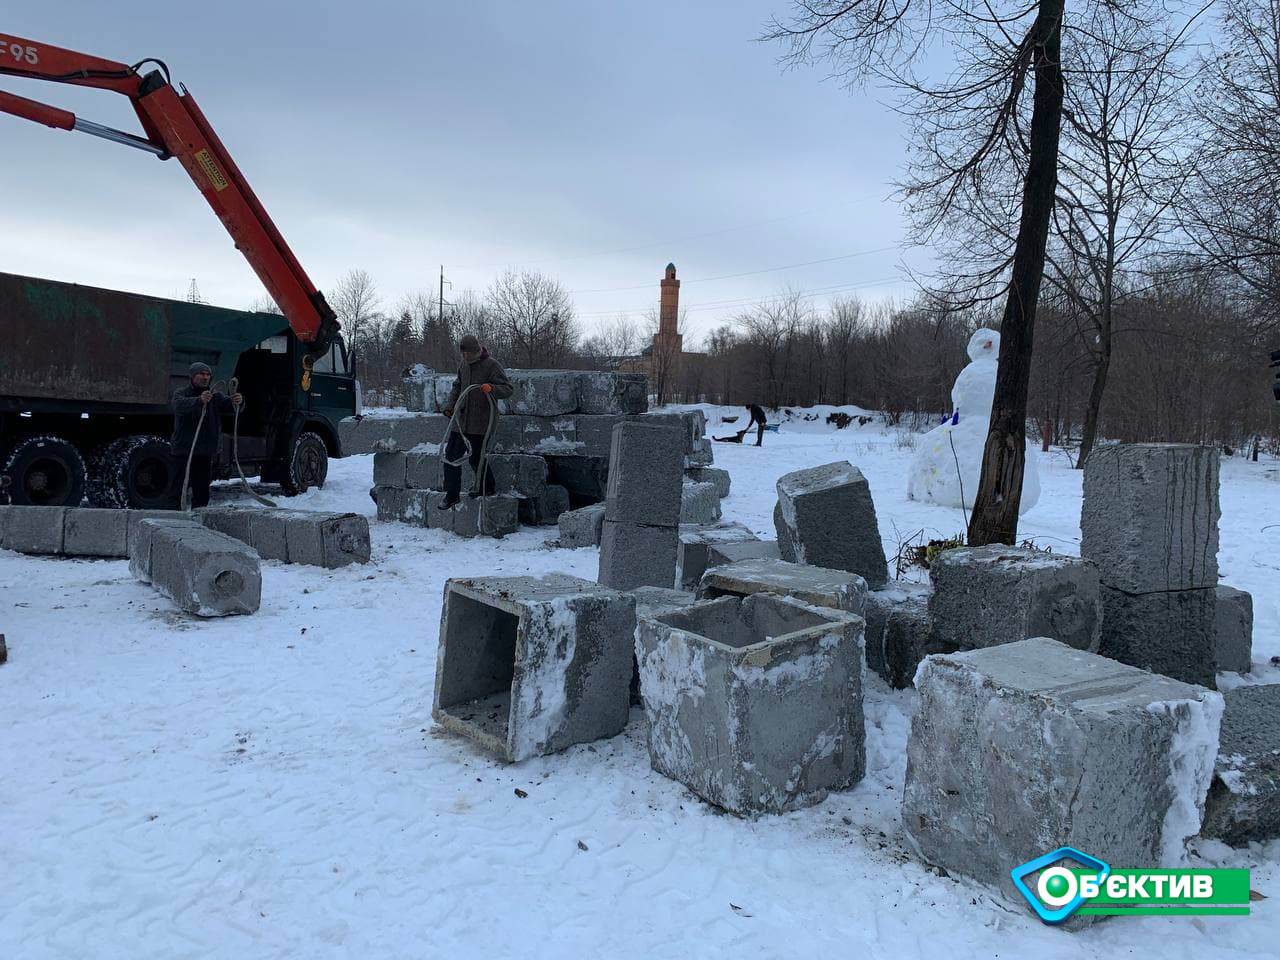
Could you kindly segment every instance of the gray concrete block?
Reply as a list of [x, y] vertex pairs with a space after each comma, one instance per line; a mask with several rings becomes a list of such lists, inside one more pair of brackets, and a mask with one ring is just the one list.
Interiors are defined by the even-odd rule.
[[648, 408], [648, 379], [642, 374], [627, 374], [604, 372], [578, 372], [579, 411], [584, 414], [641, 414]]
[[262, 560], [272, 560], [289, 563], [288, 534], [284, 512], [276, 510], [255, 510], [249, 519], [248, 542]]
[[148, 519], [191, 519], [188, 515], [175, 510], [130, 510], [123, 511], [126, 516], [126, 556], [131, 553], [134, 539], [137, 534], [142, 521]]
[[1216, 589], [1215, 611], [1216, 667], [1217, 671], [1229, 671], [1247, 674], [1252, 668], [1253, 602], [1250, 593], [1220, 584]]
[[64, 532], [63, 555], [70, 556], [110, 558], [127, 557], [127, 517], [125, 511], [116, 509], [67, 508], [64, 518]]
[[482, 578], [446, 581], [432, 717], [445, 728], [468, 737], [506, 761], [515, 762], [620, 733], [627, 724], [635, 616], [635, 598], [562, 573], [542, 577]]
[[849, 788], [864, 776], [865, 760], [862, 677], [862, 621], [858, 617], [817, 609], [782, 598], [760, 595], [701, 603], [638, 621], [637, 649], [652, 768], [681, 783], [708, 802], [740, 816], [780, 813], [819, 803], [831, 791]]
[[613, 429], [619, 423], [624, 422], [624, 418], [619, 416], [594, 416], [580, 415], [574, 418], [575, 426], [575, 438], [578, 444], [575, 456], [599, 458], [607, 462], [611, 454]]
[[[442, 455], [436, 450], [424, 449], [402, 454], [405, 458], [405, 468], [403, 482], [389, 485], [421, 490], [440, 489], [443, 483], [442, 464]], [[464, 478], [464, 489], [466, 484]]]
[[596, 546], [600, 544], [605, 509], [603, 504], [594, 504], [581, 508], [560, 513], [558, 520], [560, 546], [566, 548], [575, 548]]
[[580, 406], [579, 393], [580, 373], [566, 370], [515, 370], [507, 372], [514, 390], [505, 407], [513, 414], [546, 417], [560, 416], [577, 412]]
[[711, 598], [729, 595], [746, 596], [763, 593], [792, 598], [811, 605], [862, 614], [868, 591], [866, 582], [862, 577], [848, 572], [769, 559], [752, 559], [710, 568], [704, 574], [698, 591], [701, 598]]
[[614, 428], [610, 460], [606, 508], [606, 520], [675, 527], [680, 520], [683, 479], [680, 432], [673, 428], [625, 420]]
[[790, 561], [852, 572], [862, 576], [873, 589], [887, 583], [888, 572], [873, 502], [867, 481], [858, 469], [845, 460], [787, 474], [777, 480], [778, 508], [775, 514], [779, 543], [783, 558]]
[[694, 441], [692, 450], [686, 454], [685, 466], [689, 468], [710, 467], [714, 462], [714, 453], [711, 440], [707, 438], [702, 438]]
[[194, 512], [194, 517], [205, 526], [252, 546], [253, 540], [251, 529], [254, 516], [262, 512], [260, 508], [252, 507], [207, 507]]
[[1098, 563], [1103, 584], [1130, 594], [1215, 587], [1218, 581], [1219, 455], [1215, 448], [1180, 444], [1108, 444], [1095, 448], [1084, 466], [1081, 556]]
[[1224, 694], [1225, 708], [1221, 727], [1220, 744], [1213, 777], [1206, 801], [1202, 835], [1238, 846], [1280, 838], [1280, 684], [1240, 686]]
[[406, 487], [406, 454], [402, 452], [376, 452], [373, 456], [373, 482], [375, 486]]
[[748, 540], [734, 543], [718, 543], [709, 545], [707, 563], [707, 568], [750, 559], [781, 559], [777, 540]]
[[60, 555], [64, 550], [64, 519], [67, 508], [47, 506], [24, 506], [0, 506], [0, 547], [20, 553], [38, 555]]
[[685, 481], [682, 486], [681, 497], [680, 524], [711, 524], [719, 522], [722, 516], [719, 493], [714, 483], [698, 483]]
[[520, 523], [532, 526], [556, 524], [560, 515], [568, 511], [570, 506], [569, 492], [563, 487], [555, 484], [546, 484], [540, 495], [520, 497], [518, 503], [518, 515]]
[[573, 503], [590, 504], [603, 501], [607, 495], [608, 459], [607, 450], [605, 456], [545, 456], [548, 482], [562, 485], [568, 490]]
[[1172, 867], [1184, 862], [1184, 841], [1197, 833], [1217, 747], [1222, 700], [1215, 692], [1135, 669], [1043, 637], [968, 652], [927, 657], [916, 676], [917, 702], [909, 736], [902, 820], [907, 842], [923, 860], [956, 874], [997, 886], [1007, 897], [1019, 899], [1009, 875], [1012, 867], [1066, 844], [1112, 863]]
[[152, 534], [151, 553], [151, 583], [158, 591], [167, 596], [183, 611], [202, 617], [216, 617], [257, 612], [260, 606], [261, 580], [258, 556], [253, 549], [237, 540], [201, 526], [185, 529], [175, 525], [158, 525]]
[[931, 563], [930, 574], [934, 589], [929, 604], [935, 638], [955, 649], [973, 649], [1038, 637], [1050, 637], [1079, 649], [1097, 652], [1101, 633], [1102, 605], [1097, 566], [1085, 559], [1002, 545], [958, 549], [941, 552]]
[[572, 415], [550, 418], [512, 415], [500, 417], [490, 447], [490, 452], [496, 454], [513, 453], [575, 455], [582, 451], [577, 441], [576, 419]]
[[676, 570], [676, 587], [681, 590], [696, 591], [702, 576], [708, 566], [709, 552], [712, 545], [758, 540], [754, 533], [743, 524], [734, 522], [715, 526], [680, 526]]
[[1197, 683], [1213, 689], [1216, 685], [1216, 589], [1186, 590], [1136, 595], [1102, 586], [1103, 621], [1099, 654], [1117, 661], [1190, 683]]
[[375, 498], [377, 505], [377, 519], [381, 522], [398, 522], [423, 527], [427, 526], [427, 502], [432, 491], [384, 487], [376, 487]]
[[626, 591], [641, 586], [673, 587], [675, 580], [677, 541], [677, 528], [673, 526], [650, 526], [622, 521], [610, 521], [606, 516], [602, 528], [598, 581], [603, 585]]
[[867, 666], [879, 675], [893, 688], [900, 689], [911, 686], [920, 663], [930, 654], [956, 652], [958, 648], [953, 645], [937, 640], [932, 631], [928, 608], [931, 591], [930, 585], [900, 581], [891, 581], [883, 589], [869, 593], [865, 603], [866, 635], [865, 649]]
[[649, 618], [684, 608], [699, 602], [694, 593], [675, 589], [646, 586], [627, 591], [635, 597], [637, 619]]
[[359, 419], [347, 418], [339, 423], [339, 438], [344, 456], [375, 453], [380, 450], [393, 451], [407, 451], [422, 444], [437, 444], [444, 440], [450, 419], [440, 414], [418, 414], [409, 416], [391, 417], [365, 416]]
[[649, 413], [630, 419], [634, 422], [652, 426], [670, 426], [680, 433], [683, 453], [687, 456], [699, 448], [699, 441], [702, 436], [701, 425], [705, 423], [705, 417], [701, 415], [701, 411], [681, 411], [668, 413]]
[[127, 533], [130, 575], [145, 583], [152, 583], [152, 553], [153, 541], [157, 530], [166, 526], [172, 526], [181, 530], [205, 529], [200, 523], [189, 515], [176, 512], [168, 512], [168, 516], [158, 517], [134, 516], [127, 521]]
[[486, 536], [500, 538], [516, 531], [519, 526], [519, 500], [515, 497], [500, 495], [474, 498], [463, 496], [460, 502], [448, 510], [438, 509], [444, 501], [445, 493], [438, 491], [422, 491], [423, 498], [411, 506], [411, 523], [420, 509], [425, 518], [425, 525], [432, 529], [446, 530], [462, 537]]
[[688, 467], [685, 471], [686, 479], [701, 483], [713, 483], [716, 487], [718, 495], [722, 499], [729, 496], [731, 488], [731, 478], [728, 471], [720, 468], [710, 467]]

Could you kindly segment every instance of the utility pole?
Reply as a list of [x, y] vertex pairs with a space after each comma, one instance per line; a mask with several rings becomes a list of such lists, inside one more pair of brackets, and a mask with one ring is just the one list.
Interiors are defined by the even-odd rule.
[[438, 318], [439, 323], [443, 329], [443, 291], [445, 280], [444, 278], [443, 265], [440, 266], [439, 285]]
[[199, 292], [196, 279], [192, 278], [190, 282], [186, 299], [189, 303], [203, 304], [204, 302]]

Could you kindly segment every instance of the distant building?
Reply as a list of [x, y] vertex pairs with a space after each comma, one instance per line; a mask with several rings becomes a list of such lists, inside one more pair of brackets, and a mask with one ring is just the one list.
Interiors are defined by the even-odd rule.
[[679, 295], [680, 283], [674, 263], [668, 263], [660, 286], [658, 329], [651, 342], [637, 357], [621, 358], [617, 366], [620, 371], [644, 373], [648, 376], [651, 390], [656, 394], [660, 403], [668, 400], [681, 383], [681, 374], [686, 362], [694, 355], [684, 354], [683, 337], [679, 330]]

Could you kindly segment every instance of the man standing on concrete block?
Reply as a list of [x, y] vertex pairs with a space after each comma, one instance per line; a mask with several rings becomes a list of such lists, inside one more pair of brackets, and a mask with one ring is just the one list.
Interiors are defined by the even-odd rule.
[[[504, 370], [472, 334], [467, 334], [458, 342], [462, 358], [457, 378], [450, 393], [443, 413], [452, 419], [442, 467], [445, 497], [439, 508], [448, 509], [459, 503], [461, 486], [461, 461], [468, 458], [477, 483], [470, 496], [489, 495], [495, 493], [495, 481], [491, 470], [485, 465], [482, 478], [481, 463], [496, 427], [499, 414], [496, 402], [512, 396], [513, 387]], [[471, 386], [479, 386], [463, 399], [462, 394]]]
[[172, 399], [175, 422], [171, 448], [179, 467], [185, 474], [188, 460], [190, 465], [191, 504], [193, 508], [208, 506], [212, 473], [212, 461], [220, 446], [221, 416], [232, 414], [244, 400], [239, 393], [228, 396], [211, 388], [212, 369], [204, 363], [197, 362], [190, 365], [188, 386], [175, 392]]

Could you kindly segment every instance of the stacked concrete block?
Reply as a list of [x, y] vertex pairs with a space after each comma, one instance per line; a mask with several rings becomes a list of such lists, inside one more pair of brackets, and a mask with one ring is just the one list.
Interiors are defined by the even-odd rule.
[[746, 540], [746, 541], [727, 543], [714, 543], [708, 546], [707, 568], [752, 559], [767, 559], [776, 560], [781, 559], [781, 554], [776, 540]]
[[681, 509], [683, 458], [680, 429], [626, 420], [614, 427], [598, 579], [600, 583], [620, 590], [642, 586], [672, 587], [675, 582], [677, 531]]
[[607, 494], [608, 458], [607, 454], [603, 456], [570, 456], [550, 455], [545, 457], [548, 481], [566, 488], [573, 503], [584, 505], [603, 502]]
[[696, 591], [702, 576], [708, 566], [710, 548], [714, 545], [758, 540], [755, 534], [743, 524], [734, 522], [715, 526], [691, 525], [682, 524], [679, 531], [676, 571], [676, 588], [688, 591]]
[[1184, 861], [1184, 841], [1198, 832], [1217, 748], [1222, 699], [1216, 692], [1143, 671], [1042, 637], [969, 652], [929, 656], [916, 676], [917, 704], [909, 735], [902, 820], [907, 841], [924, 860], [951, 873], [998, 885], [1007, 896], [1016, 897], [1009, 870], [1060, 846], [1072, 846], [1112, 864], [1175, 867]]
[[1213, 779], [1207, 798], [1202, 834], [1238, 846], [1280, 838], [1280, 684], [1238, 687], [1224, 694], [1225, 707], [1221, 728], [1220, 744]]
[[929, 613], [929, 599], [932, 592], [930, 585], [903, 581], [891, 581], [885, 587], [868, 593], [864, 610], [866, 625], [865, 649], [867, 666], [885, 680], [892, 688], [901, 689], [910, 686], [923, 659], [931, 654], [954, 652], [959, 648], [937, 639], [932, 631]]
[[340, 446], [345, 456], [374, 453], [380, 450], [393, 450], [406, 451], [423, 444], [438, 444], [446, 438], [449, 418], [435, 413], [407, 416], [381, 417], [373, 415], [343, 419], [338, 425]]
[[784, 475], [777, 482], [778, 503], [775, 512], [775, 524], [783, 558], [790, 561], [846, 571], [862, 576], [873, 589], [887, 582], [888, 572], [874, 506], [867, 481], [858, 469], [844, 460]]
[[605, 512], [605, 504], [593, 504], [578, 509], [562, 512], [558, 518], [560, 547], [573, 548], [596, 546], [600, 544]]
[[638, 587], [628, 592], [635, 598], [637, 621], [682, 609], [698, 602], [696, 595], [691, 592], [667, 588], [651, 587]]
[[1252, 642], [1253, 610], [1252, 597], [1249, 593], [1224, 585], [1216, 587], [1215, 610], [1215, 645], [1218, 670], [1245, 673], [1252, 669]]
[[1108, 444], [1093, 450], [1084, 467], [1081, 556], [1097, 563], [1101, 576], [1104, 618], [1099, 652], [1116, 660], [1190, 682], [1213, 686], [1216, 669], [1216, 588], [1218, 584], [1219, 456], [1214, 448], [1179, 444]]
[[[402, 480], [387, 485], [421, 490], [440, 489], [443, 483], [443, 461], [442, 444], [421, 446], [405, 453], [405, 474]], [[473, 479], [468, 464], [464, 469], [463, 488], [468, 490]], [[375, 484], [378, 483], [376, 468], [378, 454], [375, 454]], [[394, 472], [391, 479], [395, 479]]]
[[145, 519], [139, 523], [140, 535], [131, 546], [130, 570], [171, 599], [181, 610], [202, 617], [215, 617], [256, 612], [260, 605], [261, 581], [258, 555], [248, 545], [204, 526], [194, 519], [170, 520]]
[[690, 468], [709, 467], [714, 461], [714, 453], [711, 439], [703, 437], [694, 442], [693, 448], [686, 456], [686, 466]]
[[49, 506], [0, 506], [0, 548], [26, 554], [41, 555], [62, 555], [64, 546], [64, 521], [66, 508]]
[[519, 498], [501, 495], [472, 498], [464, 496], [458, 504], [447, 510], [441, 509], [445, 495], [438, 491], [428, 491], [423, 511], [425, 520], [424, 525], [432, 529], [446, 530], [462, 537], [486, 536], [500, 538], [515, 532], [519, 525]]
[[644, 413], [648, 405], [648, 378], [642, 374], [579, 372], [579, 413], [586, 415], [632, 415]]
[[862, 681], [862, 620], [765, 594], [700, 603], [639, 620], [636, 644], [652, 768], [681, 783], [708, 802], [740, 816], [780, 813], [819, 803], [830, 791], [848, 788], [861, 779], [866, 763]]
[[859, 614], [863, 613], [868, 590], [865, 580], [860, 576], [843, 571], [792, 563], [781, 560], [762, 558], [745, 560], [707, 569], [702, 578], [698, 591], [701, 598], [714, 598], [728, 595], [747, 596], [762, 593], [794, 598], [808, 604]]
[[622, 732], [628, 718], [635, 612], [635, 598], [562, 573], [542, 577], [484, 578], [446, 581], [439, 639], [433, 717], [442, 727], [470, 738], [505, 761], [516, 762]]
[[682, 501], [680, 519], [681, 524], [713, 524], [719, 522], [722, 515], [719, 495], [715, 484], [709, 482], [701, 483], [685, 481], [682, 490]]
[[375, 486], [406, 487], [407, 457], [406, 453], [401, 451], [380, 451], [373, 454], [373, 482]]
[[77, 508], [68, 510], [64, 517], [64, 536], [63, 553], [68, 556], [115, 558], [127, 556], [127, 515], [125, 511], [112, 509]]
[[935, 640], [956, 650], [981, 648], [1037, 637], [1051, 637], [1078, 649], [1097, 652], [1103, 619], [1098, 569], [1091, 561], [1023, 548], [993, 545], [975, 548], [961, 548], [944, 551], [931, 563], [930, 574], [934, 589], [928, 602]]
[[544, 484], [541, 493], [535, 496], [523, 496], [518, 498], [518, 517], [520, 523], [531, 526], [556, 524], [559, 517], [570, 509], [570, 498], [568, 490], [564, 487], [556, 484]]
[[194, 517], [205, 526], [251, 546], [262, 559], [334, 569], [356, 563], [365, 563], [370, 559], [371, 545], [367, 518], [355, 514], [254, 507], [217, 507], [197, 510]]
[[[598, 371], [538, 370], [508, 369], [507, 374], [513, 388], [512, 397], [499, 402], [499, 412], [544, 417], [568, 414], [613, 415], [639, 414], [647, 410], [647, 378], [641, 374], [627, 374]], [[457, 376], [421, 369], [405, 378], [408, 410], [432, 413], [444, 413]]]
[[686, 478], [697, 483], [712, 483], [716, 486], [717, 494], [722, 499], [729, 496], [731, 488], [731, 478], [728, 471], [720, 468], [710, 467], [687, 467], [685, 473]]

